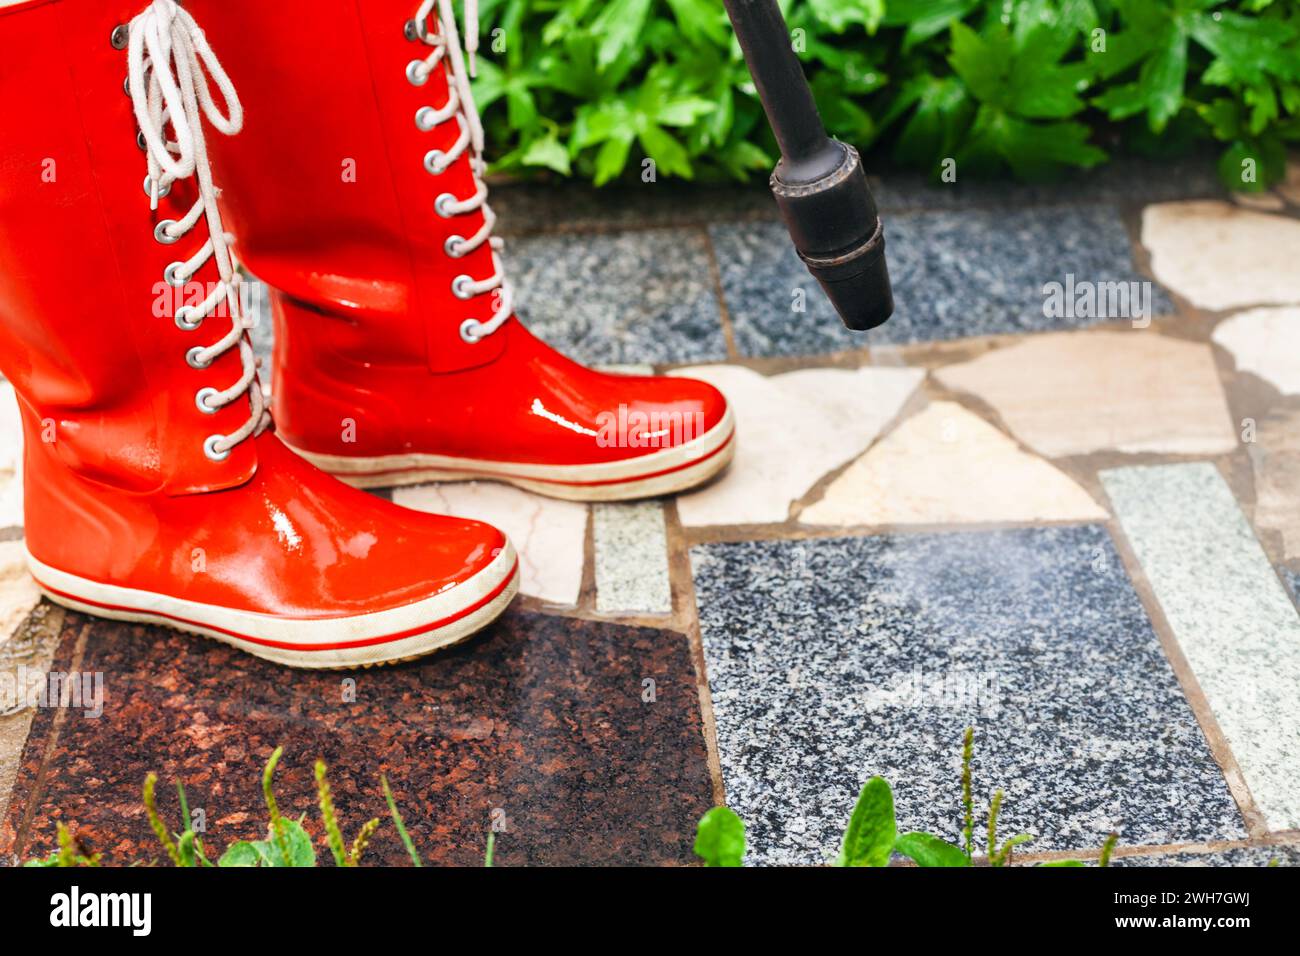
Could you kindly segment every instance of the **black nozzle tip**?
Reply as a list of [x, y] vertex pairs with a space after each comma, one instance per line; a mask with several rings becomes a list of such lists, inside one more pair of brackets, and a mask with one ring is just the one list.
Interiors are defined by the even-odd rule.
[[819, 283], [847, 328], [856, 331], [865, 331], [883, 324], [893, 314], [894, 304], [885, 253], [885, 243], [882, 224], [877, 218], [875, 230], [869, 239], [857, 248], [837, 256], [821, 257], [800, 253], [800, 257]]
[[822, 287], [844, 323], [850, 330], [863, 331], [880, 325], [892, 315], [894, 305], [886, 262], [883, 228], [856, 149], [833, 140], [825, 140], [825, 148], [814, 157], [821, 161], [810, 174], [811, 163], [796, 166], [783, 159], [771, 178], [772, 189], [799, 256]]

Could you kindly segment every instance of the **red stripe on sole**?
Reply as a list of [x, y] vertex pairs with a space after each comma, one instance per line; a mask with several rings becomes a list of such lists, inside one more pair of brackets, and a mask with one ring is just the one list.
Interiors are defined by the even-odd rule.
[[518, 568], [518, 557], [511, 570], [497, 587], [474, 604], [450, 616], [400, 632], [388, 635], [349, 641], [307, 645], [259, 638], [243, 634], [215, 625], [191, 620], [159, 611], [149, 611], [128, 606], [107, 604], [53, 588], [36, 579], [41, 588], [52, 594], [105, 610], [127, 612], [165, 619], [183, 625], [219, 632], [233, 638], [260, 646], [297, 651], [315, 651], [340, 650], [384, 644], [438, 629], [466, 617], [495, 600], [510, 584]]

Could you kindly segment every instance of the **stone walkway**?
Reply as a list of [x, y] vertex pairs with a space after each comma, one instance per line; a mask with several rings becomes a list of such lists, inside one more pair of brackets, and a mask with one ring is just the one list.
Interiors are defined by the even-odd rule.
[[[0, 716], [0, 853], [11, 859], [48, 851], [60, 819], [116, 862], [157, 854], [137, 796], [146, 772], [184, 781], [215, 845], [262, 835], [258, 771], [274, 746], [285, 746], [278, 793], [287, 813], [312, 810], [311, 762], [325, 757], [348, 829], [385, 811], [377, 777], [388, 774], [418, 847], [433, 862], [475, 863], [492, 824], [500, 863], [689, 863], [695, 819], [724, 798], [749, 824], [752, 863], [821, 863], [831, 856], [860, 784], [877, 772], [894, 783], [900, 826], [957, 838], [961, 732], [976, 727], [975, 793], [1006, 789], [1003, 830], [1034, 834], [1020, 860], [1091, 854], [1117, 829], [1123, 864], [1300, 862], [1300, 269], [1300, 194], [1282, 192], [1248, 208], [1219, 193], [1209, 164], [1119, 165], [1057, 187], [930, 187], [903, 176], [879, 186], [898, 310], [889, 324], [862, 337], [845, 332], [794, 255], [764, 192], [658, 184], [602, 191], [505, 187], [495, 197], [525, 320], [575, 359], [707, 378], [730, 394], [741, 436], [735, 465], [715, 484], [672, 500], [586, 507], [485, 483], [381, 491], [406, 506], [488, 519], [508, 530], [523, 554], [523, 597], [500, 623], [471, 644], [417, 664], [350, 675], [287, 672], [193, 637], [102, 622], [41, 604], [21, 568], [21, 508], [13, 399], [0, 395], [0, 663], [104, 676], [103, 714], [43, 707]], [[398, 863], [405, 855], [387, 826], [375, 840], [376, 857]]]

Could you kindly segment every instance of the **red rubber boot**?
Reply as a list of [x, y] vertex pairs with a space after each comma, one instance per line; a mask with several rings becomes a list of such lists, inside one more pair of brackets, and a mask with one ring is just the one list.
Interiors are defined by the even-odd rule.
[[345, 486], [295, 456], [269, 431], [206, 153], [204, 125], [232, 134], [242, 123], [238, 99], [191, 17], [170, 0], [155, 0], [141, 12], [139, 0], [38, 0], [0, 11], [0, 96], [7, 105], [0, 163], [0, 367], [16, 387], [24, 424], [26, 531], [31, 570], [46, 594], [60, 604], [106, 617], [161, 624], [216, 638], [268, 659], [302, 668], [371, 665], [415, 657], [470, 635], [500, 613], [517, 589], [516, 554], [499, 531], [481, 523], [409, 512]]
[[228, 191], [221, 202], [238, 236], [239, 259], [271, 286], [276, 335], [273, 400], [280, 436], [308, 459], [356, 486], [376, 486], [472, 478], [500, 479], [548, 495], [579, 500], [613, 500], [669, 493], [696, 485], [725, 468], [734, 450], [732, 416], [722, 395], [708, 384], [687, 379], [605, 374], [579, 366], [539, 341], [515, 318], [483, 181], [482, 135], [449, 0], [434, 13], [434, 0], [191, 0], [247, 102], [247, 127], [238, 140], [214, 144]]

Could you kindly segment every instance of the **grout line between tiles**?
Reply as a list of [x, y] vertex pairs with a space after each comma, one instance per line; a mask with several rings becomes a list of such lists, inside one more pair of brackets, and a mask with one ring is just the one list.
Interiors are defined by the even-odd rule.
[[711, 234], [707, 228], [701, 227], [700, 232], [702, 233], [706, 249], [710, 277], [719, 311], [719, 320], [722, 327], [728, 362], [735, 363], [740, 357], [735, 340], [735, 334], [722, 282], [720, 265]]

